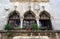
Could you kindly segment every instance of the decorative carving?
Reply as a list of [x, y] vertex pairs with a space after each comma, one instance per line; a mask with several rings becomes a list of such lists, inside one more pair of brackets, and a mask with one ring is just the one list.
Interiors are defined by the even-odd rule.
[[14, 7], [16, 11], [17, 6], [14, 6]]
[[36, 10], [37, 12], [37, 14], [40, 10], [40, 5], [37, 3], [35, 3], [33, 8], [35, 12]]
[[42, 6], [42, 9], [45, 10], [45, 6]]
[[15, 11], [16, 9], [19, 5], [19, 2], [15, 2], [14, 5]]

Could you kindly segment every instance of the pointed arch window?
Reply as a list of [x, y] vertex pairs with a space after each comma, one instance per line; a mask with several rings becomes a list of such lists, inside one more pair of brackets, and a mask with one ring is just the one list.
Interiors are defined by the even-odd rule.
[[39, 23], [40, 21], [40, 25], [45, 31], [45, 29], [52, 30], [52, 25], [50, 17], [50, 14], [48, 12], [44, 11], [43, 10], [39, 16], [40, 16]]
[[24, 14], [23, 26], [29, 27], [33, 27], [31, 25], [36, 23], [35, 16], [35, 14], [31, 11], [30, 10], [28, 11]]
[[9, 24], [13, 26], [14, 27], [21, 25], [20, 24], [20, 16], [18, 12], [17, 11], [13, 11], [9, 16], [8, 23]]

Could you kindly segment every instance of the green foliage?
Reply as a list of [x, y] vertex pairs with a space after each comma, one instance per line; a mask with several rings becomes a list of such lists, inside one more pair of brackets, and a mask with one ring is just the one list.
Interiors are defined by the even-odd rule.
[[32, 30], [38, 30], [38, 28], [37, 24], [32, 24]]
[[25, 30], [27, 26], [23, 26], [22, 30]]
[[13, 30], [13, 26], [12, 26], [9, 24], [5, 25], [5, 28], [3, 29], [8, 30]]
[[[13, 26], [12, 26], [9, 24], [5, 25], [5, 28], [3, 29], [8, 30], [13, 30]], [[11, 32], [7, 32], [7, 36], [8, 38], [13, 34]]]
[[13, 30], [18, 30], [22, 29], [18, 26], [13, 28], [15, 29]]
[[7, 36], [9, 37], [13, 35], [12, 34], [11, 32], [7, 32]]

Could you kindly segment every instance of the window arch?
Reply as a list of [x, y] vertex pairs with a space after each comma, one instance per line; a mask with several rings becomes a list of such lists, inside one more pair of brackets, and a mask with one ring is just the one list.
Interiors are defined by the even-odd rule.
[[19, 13], [15, 10], [9, 14], [8, 20], [8, 24], [13, 25], [11, 26], [16, 27], [20, 25], [20, 17]]
[[45, 29], [52, 30], [52, 25], [50, 17], [51, 17], [49, 13], [46, 11], [42, 11], [40, 15], [39, 14], [40, 19], [39, 17], [39, 23], [42, 28], [44, 28], [44, 31]]
[[30, 10], [26, 12], [25, 11], [24, 18], [29, 19], [35, 19], [35, 15], [34, 12], [33, 12]]
[[40, 18], [41, 19], [50, 19], [50, 14], [46, 11], [42, 11], [40, 15], [39, 14]]
[[23, 26], [27, 27], [31, 27], [31, 25], [36, 23], [35, 16], [35, 14], [31, 11], [30, 10], [28, 11], [24, 14]]

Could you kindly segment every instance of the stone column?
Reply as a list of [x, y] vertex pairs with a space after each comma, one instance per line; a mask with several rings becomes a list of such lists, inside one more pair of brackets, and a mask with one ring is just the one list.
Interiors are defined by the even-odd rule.
[[31, 37], [32, 35], [34, 33], [31, 33]]
[[36, 19], [36, 21], [39, 28], [39, 19]]
[[21, 19], [20, 29], [21, 28], [23, 27], [23, 19]]
[[59, 37], [58, 33], [54, 33], [56, 34], [56, 39], [59, 39]]
[[21, 23], [20, 24], [20, 28], [24, 27], [23, 26], [23, 17], [19, 17], [22, 19], [20, 19]]
[[40, 36], [40, 33], [38, 33], [38, 36]]
[[41, 27], [40, 24], [39, 20], [39, 16], [36, 16], [36, 20], [38, 27]]
[[45, 36], [47, 36], [47, 32], [45, 32]]

